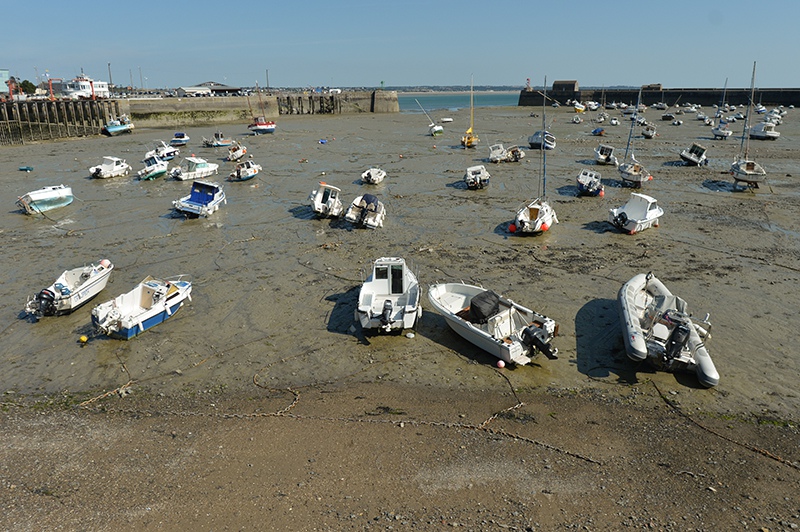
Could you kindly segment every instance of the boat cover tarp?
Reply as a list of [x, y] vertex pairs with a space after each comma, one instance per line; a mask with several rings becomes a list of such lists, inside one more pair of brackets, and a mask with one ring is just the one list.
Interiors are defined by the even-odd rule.
[[213, 199], [217, 188], [204, 183], [195, 182], [192, 188], [190, 196], [190, 202], [202, 205], [208, 205]]
[[361, 199], [359, 206], [369, 211], [377, 211], [378, 207], [379, 201], [377, 197], [371, 194], [364, 194]]
[[500, 296], [491, 290], [487, 290], [473, 297], [470, 303], [469, 318], [469, 322], [481, 324], [486, 323], [490, 317], [498, 313], [499, 307]]

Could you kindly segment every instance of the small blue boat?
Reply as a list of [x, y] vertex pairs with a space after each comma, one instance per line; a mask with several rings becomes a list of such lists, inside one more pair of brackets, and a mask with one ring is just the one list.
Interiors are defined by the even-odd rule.
[[226, 197], [221, 185], [217, 183], [200, 180], [194, 180], [190, 195], [181, 198], [173, 201], [174, 208], [180, 212], [192, 216], [202, 216], [207, 217], [219, 209], [220, 205], [226, 202]]
[[187, 145], [190, 138], [189, 136], [182, 132], [176, 132], [173, 137], [170, 141], [170, 145], [177, 147], [183, 146]]
[[103, 131], [110, 136], [116, 136], [120, 134], [130, 132], [134, 129], [134, 125], [126, 115], [122, 115], [117, 119], [111, 120], [104, 126]]

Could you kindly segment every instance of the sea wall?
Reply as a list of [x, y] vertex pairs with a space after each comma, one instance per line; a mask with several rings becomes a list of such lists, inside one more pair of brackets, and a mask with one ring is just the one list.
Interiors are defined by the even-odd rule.
[[[719, 104], [722, 97], [723, 88], [685, 88], [681, 89], [642, 90], [642, 104], [649, 105], [659, 102], [663, 102], [673, 106], [676, 102], [697, 104], [707, 106]], [[635, 105], [639, 91], [638, 87], [629, 89], [595, 89], [572, 91], [547, 91], [548, 98], [556, 100], [563, 104], [568, 100], [607, 102], [621, 102]], [[800, 88], [755, 89], [754, 96], [754, 102], [760, 102], [767, 106], [790, 105], [800, 105]], [[750, 93], [750, 88], [727, 89], [725, 99], [727, 103], [737, 105], [747, 105]], [[542, 106], [542, 93], [534, 90], [521, 90], [518, 106]]]

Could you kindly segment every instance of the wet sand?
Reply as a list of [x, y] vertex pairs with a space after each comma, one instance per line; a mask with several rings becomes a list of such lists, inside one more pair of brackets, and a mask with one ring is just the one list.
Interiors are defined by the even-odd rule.
[[[656, 176], [642, 191], [656, 197], [666, 212], [660, 227], [628, 237], [606, 223], [608, 208], [624, 204], [632, 189], [619, 186], [616, 169], [602, 166], [606, 198], [576, 198], [575, 177], [583, 166], [593, 166], [594, 123], [572, 124], [569, 110], [547, 110], [559, 146], [547, 155], [547, 193], [561, 223], [540, 237], [517, 237], [505, 231], [517, 207], [537, 194], [540, 163], [534, 151], [518, 164], [487, 165], [493, 181], [486, 191], [466, 191], [462, 179], [466, 167], [483, 162], [493, 142], [522, 145], [541, 124], [540, 108], [480, 108], [475, 111], [476, 151], [458, 146], [470, 111], [446, 112], [456, 119], [439, 139], [425, 136], [427, 120], [420, 114], [283, 117], [275, 134], [250, 138], [243, 123], [221, 128], [243, 142], [264, 171], [250, 182], [224, 183], [229, 203], [210, 219], [186, 220], [172, 213], [171, 201], [188, 193], [188, 181], [89, 180], [88, 169], [106, 155], [121, 156], [138, 170], [143, 152], [157, 139], [169, 140], [174, 131], [140, 129], [128, 136], [36, 144], [0, 149], [4, 281], [0, 285], [5, 326], [0, 327], [4, 393], [3, 503], [7, 528], [52, 526], [66, 505], [75, 517], [65, 527], [103, 529], [126, 523], [148, 528], [192, 526], [283, 529], [394, 527], [438, 528], [444, 522], [482, 529], [506, 525], [533, 529], [580, 524], [594, 530], [654, 523], [663, 529], [773, 526], [768, 516], [797, 521], [797, 502], [783, 497], [797, 488], [798, 360], [792, 334], [797, 322], [800, 194], [795, 111], [789, 111], [777, 142], [751, 141], [750, 153], [769, 170], [769, 185], [755, 193], [734, 191], [727, 170], [740, 145], [738, 139], [712, 140], [709, 128], [685, 114], [682, 127], [659, 121], [660, 111], [646, 113], [659, 126], [659, 137], [633, 140], [637, 157]], [[352, 327], [357, 289], [372, 258], [398, 254], [413, 263], [423, 286], [448, 279], [479, 283], [559, 321], [559, 361], [537, 358], [531, 366], [498, 371], [492, 358], [459, 338], [427, 304], [415, 336], [365, 336]], [[652, 271], [697, 314], [711, 313], [713, 328], [708, 348], [720, 374], [720, 386], [705, 390], [692, 375], [659, 373], [625, 357], [616, 304], [617, 290], [636, 273]], [[193, 300], [165, 323], [128, 342], [95, 337], [83, 348], [78, 336], [90, 333], [90, 307], [129, 290], [145, 277], [190, 274], [194, 279]], [[62, 270], [103, 258], [117, 266], [107, 287], [92, 303], [70, 315], [31, 323], [20, 315], [27, 297], [50, 284]], [[374, 232], [312, 215], [306, 197], [320, 179], [341, 187], [346, 202], [369, 190], [387, 205], [385, 227]], [[71, 184], [76, 202], [42, 217], [23, 216], [14, 205], [16, 196], [45, 185]], [[223, 151], [199, 147], [216, 128], [189, 128], [190, 145], [182, 150], [221, 163], [220, 181], [231, 169]], [[707, 167], [683, 167], [678, 153], [696, 140], [709, 147]], [[624, 121], [602, 138], [623, 156], [629, 129]], [[378, 186], [360, 184], [360, 172], [379, 165], [389, 176]], [[129, 394], [100, 396], [122, 386]], [[780, 462], [752, 449], [783, 457]]]

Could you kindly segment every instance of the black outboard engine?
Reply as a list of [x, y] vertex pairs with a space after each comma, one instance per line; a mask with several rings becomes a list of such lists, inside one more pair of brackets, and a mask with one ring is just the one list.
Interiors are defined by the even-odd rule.
[[679, 323], [672, 332], [666, 344], [666, 351], [664, 357], [664, 362], [669, 363], [681, 354], [681, 352], [688, 342], [690, 334], [689, 325], [686, 323]]
[[57, 310], [55, 303], [55, 294], [51, 291], [47, 289], [44, 289], [35, 297], [39, 308], [37, 313], [46, 316], [53, 316], [56, 314]]
[[557, 349], [553, 348], [547, 341], [547, 333], [541, 328], [531, 325], [522, 330], [522, 341], [527, 345], [535, 348], [542, 352], [549, 359], [553, 360], [558, 358], [557, 353]]
[[392, 317], [393, 307], [392, 301], [387, 299], [384, 303], [380, 320], [382, 327], [388, 329], [391, 325], [392, 321]]
[[625, 212], [621, 212], [615, 216], [614, 221], [614, 225], [621, 229], [623, 228], [628, 219], [627, 215]]

